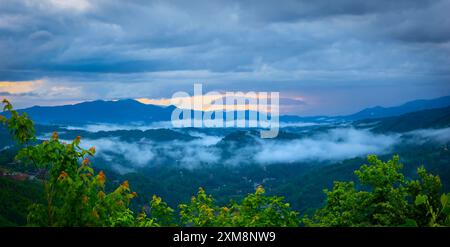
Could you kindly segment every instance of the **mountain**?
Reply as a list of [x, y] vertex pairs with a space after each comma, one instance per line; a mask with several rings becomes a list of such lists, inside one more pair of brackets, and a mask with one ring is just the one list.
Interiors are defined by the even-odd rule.
[[170, 121], [171, 114], [174, 108], [173, 106], [163, 107], [152, 105], [143, 104], [137, 101], [129, 99], [126, 100], [108, 101], [99, 100], [71, 105], [55, 106], [34, 106], [30, 108], [19, 110], [19, 112], [26, 112], [34, 122], [45, 124], [75, 124], [98, 123], [114, 123], [121, 124], [137, 122], [143, 122], [145, 123], [159, 121]]
[[[147, 123], [166, 121], [170, 121], [173, 110], [177, 108], [174, 106], [168, 106], [166, 107], [148, 104], [144, 104], [132, 99], [124, 99], [126, 100], [111, 101], [97, 100], [70, 105], [54, 106], [35, 106], [28, 108], [17, 110], [21, 113], [26, 112], [35, 123], [42, 124], [70, 124], [74, 125], [95, 124], [118, 124]], [[248, 110], [244, 110], [245, 119], [248, 119], [252, 112]], [[234, 118], [237, 119], [239, 113], [243, 111], [234, 111]], [[195, 111], [191, 111], [191, 118], [195, 117]], [[226, 120], [226, 112], [221, 116]], [[258, 114], [256, 119], [259, 119]], [[201, 112], [203, 115], [205, 112]], [[214, 112], [212, 116], [214, 117]]]
[[[36, 123], [43, 124], [75, 124], [102, 123], [122, 124], [139, 123], [147, 123], [171, 120], [171, 115], [175, 107], [171, 106], [164, 107], [155, 105], [144, 104], [131, 99], [114, 101], [105, 101], [101, 100], [79, 103], [80, 104], [57, 106], [34, 106], [30, 108], [19, 110], [19, 112], [26, 112]], [[385, 107], [377, 106], [372, 108], [368, 108], [351, 115], [331, 117], [321, 116], [306, 117], [285, 115], [280, 117], [280, 122], [308, 122], [321, 123], [347, 121], [356, 121], [366, 119], [374, 119], [398, 116], [407, 113], [424, 110], [450, 106], [450, 96], [446, 96], [440, 98], [428, 100], [419, 100], [411, 101], [396, 107]], [[248, 119], [250, 112], [245, 110], [246, 119]], [[195, 114], [191, 112], [192, 118]]]
[[382, 133], [387, 132], [405, 132], [414, 130], [419, 129], [442, 128], [450, 127], [450, 107], [444, 107], [435, 109], [425, 110], [408, 113], [398, 116], [385, 118], [381, 119], [371, 119], [361, 120], [354, 123], [357, 126], [365, 127], [370, 126], [374, 132]]
[[341, 117], [347, 120], [357, 120], [377, 118], [383, 118], [387, 117], [398, 116], [406, 113], [424, 110], [436, 108], [440, 108], [450, 106], [450, 96], [445, 96], [439, 98], [427, 100], [423, 100], [425, 99], [411, 101], [396, 107], [386, 107], [378, 106], [370, 108], [365, 109], [354, 114]]
[[313, 116], [305, 117], [293, 115], [281, 115], [280, 117], [280, 121], [283, 122], [289, 123], [302, 122], [318, 123], [329, 122], [333, 122], [338, 121], [343, 119], [339, 117], [318, 116]]

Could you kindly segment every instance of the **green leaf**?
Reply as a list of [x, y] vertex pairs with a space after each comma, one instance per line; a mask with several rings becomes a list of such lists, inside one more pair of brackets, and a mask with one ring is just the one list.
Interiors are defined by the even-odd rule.
[[449, 196], [445, 194], [442, 194], [441, 198], [440, 198], [442, 206], [445, 207], [447, 204], [449, 200]]
[[415, 205], [419, 206], [420, 205], [424, 204], [428, 199], [429, 198], [425, 195], [418, 195], [415, 200]]
[[444, 207], [441, 212], [445, 215], [448, 215], [450, 219], [450, 207], [446, 206], [448, 207]]

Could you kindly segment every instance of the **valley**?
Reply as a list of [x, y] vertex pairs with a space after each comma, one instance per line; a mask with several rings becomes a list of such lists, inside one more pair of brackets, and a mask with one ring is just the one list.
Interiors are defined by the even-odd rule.
[[[55, 130], [62, 141], [69, 142], [81, 135], [81, 146], [85, 148], [96, 147], [97, 153], [92, 161], [95, 169], [104, 170], [108, 180], [107, 188], [115, 188], [124, 180], [129, 181], [139, 196], [133, 203], [132, 207], [138, 209], [147, 204], [153, 194], [163, 197], [174, 208], [178, 203], [188, 201], [198, 188], [202, 187], [216, 198], [219, 203], [227, 203], [230, 199], [239, 201], [243, 196], [254, 191], [259, 185], [263, 185], [269, 195], [283, 195], [293, 208], [301, 213], [309, 213], [322, 206], [325, 195], [323, 189], [332, 187], [334, 181], [348, 181], [356, 179], [353, 171], [366, 162], [366, 154], [377, 154], [382, 160], [387, 160], [396, 154], [400, 155], [404, 174], [409, 178], [415, 178], [417, 168], [423, 166], [430, 172], [441, 177], [445, 191], [450, 191], [450, 108], [446, 107], [413, 112], [392, 117], [351, 121], [342, 119], [289, 122], [282, 122], [279, 135], [273, 139], [261, 139], [257, 128], [172, 128], [163, 122], [156, 122], [135, 125], [90, 123], [79, 125], [75, 123], [59, 124], [37, 123], [36, 128], [37, 142], [48, 139]], [[0, 149], [0, 163], [3, 168], [39, 177], [39, 172], [31, 167], [25, 167], [13, 161], [17, 148], [3, 127], [0, 131], [1, 138]], [[7, 183], [22, 184], [21, 180]]]

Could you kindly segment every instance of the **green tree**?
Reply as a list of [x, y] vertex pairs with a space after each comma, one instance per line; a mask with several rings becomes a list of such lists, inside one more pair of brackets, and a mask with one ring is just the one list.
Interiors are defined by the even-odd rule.
[[449, 220], [449, 196], [441, 193], [441, 185], [439, 177], [429, 174], [422, 168], [418, 169], [419, 180], [406, 181], [401, 171], [402, 166], [397, 155], [387, 162], [380, 161], [375, 155], [368, 155], [369, 165], [364, 165], [354, 172], [360, 183], [366, 190], [357, 190], [354, 182], [335, 182], [332, 191], [325, 190], [327, 198], [324, 207], [317, 210], [311, 218], [305, 217], [303, 222], [308, 226], [418, 226], [435, 226], [448, 224]]
[[410, 196], [414, 201], [411, 211], [411, 216], [419, 226], [435, 226], [450, 225], [450, 195], [442, 194], [442, 185], [439, 177], [431, 174], [428, 174], [424, 168], [420, 167], [418, 170], [419, 179], [408, 182], [408, 188]]
[[20, 144], [24, 144], [30, 141], [35, 140], [35, 131], [33, 123], [28, 117], [28, 116], [25, 112], [21, 114], [14, 110], [13, 107], [9, 101], [3, 98], [2, 103], [4, 105], [3, 110], [6, 113], [11, 115], [8, 119], [4, 116], [0, 115], [0, 123], [6, 126], [12, 137]]
[[407, 195], [405, 184], [404, 175], [399, 171], [402, 169], [403, 165], [399, 163], [399, 156], [395, 156], [390, 160], [386, 162], [381, 161], [374, 154], [367, 157], [370, 165], [363, 165], [360, 169], [355, 171], [356, 174], [361, 184], [367, 186], [371, 189], [370, 197], [368, 197], [368, 211], [369, 222], [373, 225], [400, 225], [404, 223], [408, 217], [408, 204], [405, 199]]
[[44, 182], [47, 204], [36, 204], [32, 206], [28, 219], [29, 225], [54, 226], [133, 226], [134, 218], [133, 213], [128, 207], [129, 201], [137, 195], [130, 190], [127, 180], [111, 193], [105, 193], [106, 175], [101, 171], [96, 175], [88, 158], [95, 154], [95, 147], [87, 150], [80, 147], [80, 138], [78, 137], [72, 142], [67, 144], [59, 141], [58, 136], [55, 132], [51, 139], [40, 144], [27, 147], [19, 151], [17, 158], [23, 162], [30, 163], [39, 168], [47, 169], [48, 177]]
[[370, 204], [371, 193], [364, 191], [357, 191], [355, 188], [354, 182], [334, 182], [333, 189], [330, 191], [325, 188], [324, 192], [327, 196], [326, 201], [326, 205], [322, 208], [317, 210], [312, 218], [304, 217], [303, 221], [306, 226], [362, 226], [367, 226], [371, 224], [367, 216], [369, 213], [368, 207]]
[[[138, 195], [131, 190], [127, 180], [111, 192], [105, 190], [106, 177], [102, 170], [96, 174], [89, 160], [95, 153], [95, 148], [85, 149], [80, 146], [80, 136], [69, 143], [61, 142], [56, 131], [50, 139], [36, 144], [33, 123], [25, 113], [19, 114], [7, 100], [3, 100], [4, 111], [8, 113], [10, 118], [0, 115], [0, 122], [6, 125], [13, 138], [23, 147], [15, 159], [25, 164], [31, 164], [40, 169], [45, 169], [47, 173], [44, 178], [45, 202], [32, 204], [27, 219], [28, 225], [37, 226], [138, 226], [142, 227], [165, 226], [175, 226], [179, 223], [184, 226], [242, 226], [246, 227], [287, 226], [298, 226], [301, 222], [298, 215], [282, 197], [267, 195], [262, 186], [257, 187], [255, 193], [248, 194], [240, 203], [232, 201], [227, 206], [217, 206], [213, 197], [200, 188], [196, 196], [192, 197], [189, 203], [179, 205], [179, 220], [175, 216], [175, 212], [159, 197], [154, 195], [149, 204], [137, 215], [129, 207], [130, 201]], [[368, 164], [360, 167], [355, 173], [359, 181], [358, 185], [354, 182], [334, 182], [332, 190], [324, 190], [326, 197], [325, 206], [317, 210], [312, 217], [302, 217], [303, 224], [309, 226], [450, 226], [450, 194], [442, 194], [442, 185], [439, 177], [428, 173], [422, 167], [418, 169], [418, 179], [407, 181], [401, 171], [400, 157], [396, 156], [386, 162], [381, 161], [374, 155], [368, 155]]]
[[[130, 200], [138, 195], [131, 191], [127, 181], [123, 183], [115, 190], [110, 193], [105, 193], [105, 174], [101, 171], [96, 175], [88, 159], [95, 154], [95, 147], [87, 150], [80, 147], [80, 136], [70, 143], [60, 142], [56, 131], [50, 139], [39, 144], [26, 146], [20, 150], [16, 158], [23, 163], [33, 165], [38, 168], [43, 168], [47, 170], [47, 175], [44, 181], [46, 204], [32, 204], [27, 220], [29, 225], [40, 226], [130, 226], [135, 224], [134, 214], [128, 207]], [[18, 114], [7, 100], [3, 100], [4, 110], [10, 113], [10, 118], [2, 117], [1, 121], [6, 125], [14, 139], [23, 144], [35, 140], [33, 124], [26, 114]]]
[[[85, 149], [80, 146], [81, 138], [79, 137], [69, 143], [61, 142], [56, 131], [50, 139], [34, 145], [27, 145], [20, 150], [16, 159], [25, 164], [29, 164], [47, 171], [44, 183], [46, 204], [38, 203], [32, 205], [28, 217], [28, 224], [36, 226], [174, 226], [177, 222], [174, 217], [174, 212], [160, 197], [154, 196], [150, 202], [148, 210], [144, 209], [136, 216], [129, 208], [129, 202], [138, 195], [131, 191], [127, 181], [123, 182], [118, 188], [109, 193], [105, 191], [106, 175], [101, 171], [96, 174], [89, 160], [95, 153], [95, 148]], [[220, 207], [215, 205], [212, 196], [206, 194], [204, 190], [200, 187], [197, 197], [193, 197], [190, 203], [180, 205], [180, 220], [183, 225], [204, 226], [295, 226], [299, 223], [297, 213], [291, 210], [289, 204], [283, 201], [283, 197], [266, 196], [263, 187], [258, 187], [255, 193], [244, 198], [241, 204], [232, 202], [229, 207]], [[1, 118], [2, 123], [6, 124], [11, 134], [19, 143], [23, 144], [35, 140], [33, 124], [26, 114], [20, 114], [14, 110], [9, 102], [4, 99], [5, 109], [12, 115], [9, 119], [5, 117]]]
[[231, 202], [229, 206], [219, 207], [214, 204], [214, 200], [211, 195], [207, 195], [201, 187], [196, 197], [192, 197], [190, 204], [180, 204], [180, 213], [182, 224], [189, 226], [230, 226], [253, 227], [280, 226], [298, 226], [299, 222], [298, 213], [292, 210], [289, 204], [285, 202], [282, 197], [272, 196], [266, 196], [263, 187], [259, 186], [254, 193], [248, 195], [243, 199], [241, 203]]

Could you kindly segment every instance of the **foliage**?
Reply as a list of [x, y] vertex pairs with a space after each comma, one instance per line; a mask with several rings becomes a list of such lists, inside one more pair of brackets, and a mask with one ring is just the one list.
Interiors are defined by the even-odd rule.
[[[47, 170], [48, 174], [44, 184], [46, 204], [39, 203], [31, 205], [27, 224], [37, 226], [130, 226], [134, 224], [134, 216], [132, 211], [128, 209], [129, 201], [138, 195], [131, 191], [127, 181], [121, 184], [117, 189], [110, 193], [106, 193], [104, 188], [106, 179], [104, 172], [96, 174], [91, 166], [88, 157], [95, 155], [95, 147], [87, 150], [80, 147], [80, 138], [78, 137], [72, 142], [68, 144], [60, 141], [56, 131], [49, 140], [36, 145], [29, 145], [18, 152], [17, 159], [23, 162], [32, 164], [38, 168], [43, 168]], [[19, 115], [5, 99], [5, 110], [11, 112], [11, 118], [2, 120], [7, 124], [11, 134], [21, 143], [34, 139], [32, 124], [25, 114]]]
[[4, 104], [3, 111], [11, 114], [10, 118], [6, 118], [5, 116], [0, 115], [0, 123], [6, 125], [12, 137], [21, 144], [23, 144], [29, 141], [34, 140], [34, 135], [35, 131], [34, 128], [33, 123], [28, 117], [26, 113], [21, 114], [14, 110], [12, 106], [8, 100], [5, 99], [1, 102]]
[[419, 225], [428, 226], [435, 226], [450, 225], [450, 194], [440, 194], [441, 184], [440, 178], [431, 174], [427, 174], [424, 168], [418, 168], [419, 180], [411, 181], [408, 185], [409, 190], [414, 199], [414, 203], [412, 211], [413, 218], [416, 220]]
[[[290, 204], [284, 201], [283, 197], [273, 196], [266, 196], [265, 191], [262, 186], [259, 186], [254, 194], [251, 194], [244, 198], [241, 204], [234, 203], [230, 206], [230, 210], [223, 210], [227, 213], [226, 216], [230, 216], [228, 221], [230, 226], [250, 226], [255, 227], [278, 226], [299, 226], [298, 213], [290, 209]], [[225, 223], [228, 217], [225, 217]]]
[[386, 162], [381, 161], [374, 155], [368, 156], [369, 165], [364, 165], [354, 173], [366, 190], [358, 190], [353, 182], [335, 182], [333, 190], [324, 190], [327, 197], [325, 206], [317, 211], [311, 218], [305, 217], [303, 222], [309, 226], [433, 226], [448, 225], [450, 216], [449, 203], [449, 195], [441, 194], [441, 185], [439, 177], [427, 173], [423, 167], [418, 169], [419, 180], [405, 181], [404, 175], [400, 171], [402, 167], [397, 156]]
[[174, 210], [168, 206], [166, 202], [162, 201], [161, 197], [159, 197], [155, 195], [153, 195], [152, 199], [150, 202], [150, 212], [152, 219], [156, 226], [175, 226], [174, 219]]
[[229, 206], [219, 207], [214, 204], [214, 200], [211, 195], [207, 195], [204, 190], [200, 188], [196, 197], [192, 197], [190, 204], [180, 204], [180, 210], [181, 220], [184, 225], [191, 226], [232, 226], [255, 227], [280, 226], [299, 226], [299, 221], [296, 212], [291, 210], [289, 204], [283, 201], [283, 197], [270, 196], [266, 196], [263, 187], [259, 186], [254, 193], [249, 195], [243, 199], [241, 203], [231, 202]]
[[127, 206], [129, 202], [137, 194], [131, 192], [127, 181], [121, 184], [117, 189], [110, 193], [106, 193], [104, 189], [106, 178], [102, 171], [96, 175], [90, 164], [88, 157], [95, 153], [95, 149], [84, 150], [79, 146], [80, 138], [75, 139], [73, 142], [68, 144], [60, 142], [56, 133], [54, 133], [51, 139], [40, 144], [22, 149], [17, 156], [20, 160], [33, 163], [36, 167], [48, 169], [48, 179], [44, 182], [47, 204], [36, 204], [32, 206], [28, 219], [29, 225], [58, 226], [129, 226], [133, 224], [133, 213], [129, 210]]
[[[302, 223], [308, 226], [450, 226], [450, 194], [442, 194], [442, 185], [439, 177], [428, 173], [424, 168], [418, 168], [418, 180], [407, 180], [401, 170], [403, 166], [398, 155], [386, 162], [379, 160], [377, 156], [372, 155], [368, 156], [369, 165], [363, 165], [354, 172], [360, 182], [334, 182], [332, 190], [325, 190], [326, 199], [325, 206], [319, 209], [310, 217], [301, 218], [282, 197], [268, 195], [262, 186], [258, 186], [255, 191], [238, 202], [232, 201], [224, 206], [218, 206], [213, 197], [200, 188], [196, 196], [192, 197], [189, 203], [179, 205], [179, 219], [175, 215], [175, 211], [159, 197], [154, 195], [148, 205], [137, 214], [130, 209], [130, 201], [137, 197], [137, 193], [132, 191], [127, 180], [111, 191], [106, 188], [106, 174], [102, 171], [96, 173], [92, 167], [90, 160], [95, 155], [95, 148], [85, 149], [80, 146], [81, 139], [78, 135], [71, 143], [61, 142], [56, 131], [50, 139], [37, 144], [35, 142], [33, 123], [25, 113], [21, 114], [14, 110], [9, 102], [4, 100], [4, 110], [10, 113], [10, 118], [0, 116], [0, 121], [7, 126], [9, 132], [17, 142], [23, 146], [16, 157], [18, 161], [46, 171], [43, 181], [44, 187], [44, 202], [39, 201], [31, 205], [27, 218], [28, 226], [127, 226], [149, 227], [158, 226], [250, 226], [255, 227], [278, 226], [297, 226]], [[1, 216], [0, 224], [10, 224], [9, 220]], [[4, 193], [8, 198], [12, 194]]]
[[16, 226], [25, 225], [27, 222], [28, 207], [32, 204], [38, 202], [43, 202], [43, 193], [42, 184], [37, 181], [25, 180], [27, 181], [18, 181], [11, 179], [0, 177], [0, 226]]
[[[129, 209], [130, 200], [138, 196], [130, 190], [128, 181], [123, 182], [118, 188], [108, 194], [105, 190], [106, 176], [102, 170], [96, 175], [89, 160], [95, 153], [94, 147], [87, 150], [80, 147], [81, 138], [79, 136], [70, 143], [61, 142], [57, 133], [55, 131], [50, 139], [39, 144], [27, 146], [20, 150], [16, 158], [23, 163], [31, 164], [38, 168], [46, 169], [48, 173], [44, 183], [46, 203], [33, 204], [28, 215], [28, 224], [34, 226], [172, 226], [176, 224], [173, 215], [174, 211], [160, 197], [154, 196], [150, 203], [150, 217], [148, 217], [145, 209], [135, 217], [134, 212]], [[298, 224], [295, 212], [289, 210], [289, 204], [283, 202], [281, 197], [266, 197], [263, 187], [258, 187], [255, 194], [250, 195], [243, 200], [242, 204], [233, 203], [229, 209], [225, 207], [221, 208], [213, 204], [213, 199], [201, 189], [197, 197], [192, 199], [191, 204], [180, 206], [181, 221], [198, 226], [211, 225], [236, 225], [245, 226], [294, 225]], [[32, 123], [25, 114], [21, 115], [14, 111], [9, 103], [5, 100], [5, 109], [11, 112], [11, 118], [2, 118], [3, 122], [7, 124], [11, 134], [21, 143], [34, 139], [34, 129]]]

